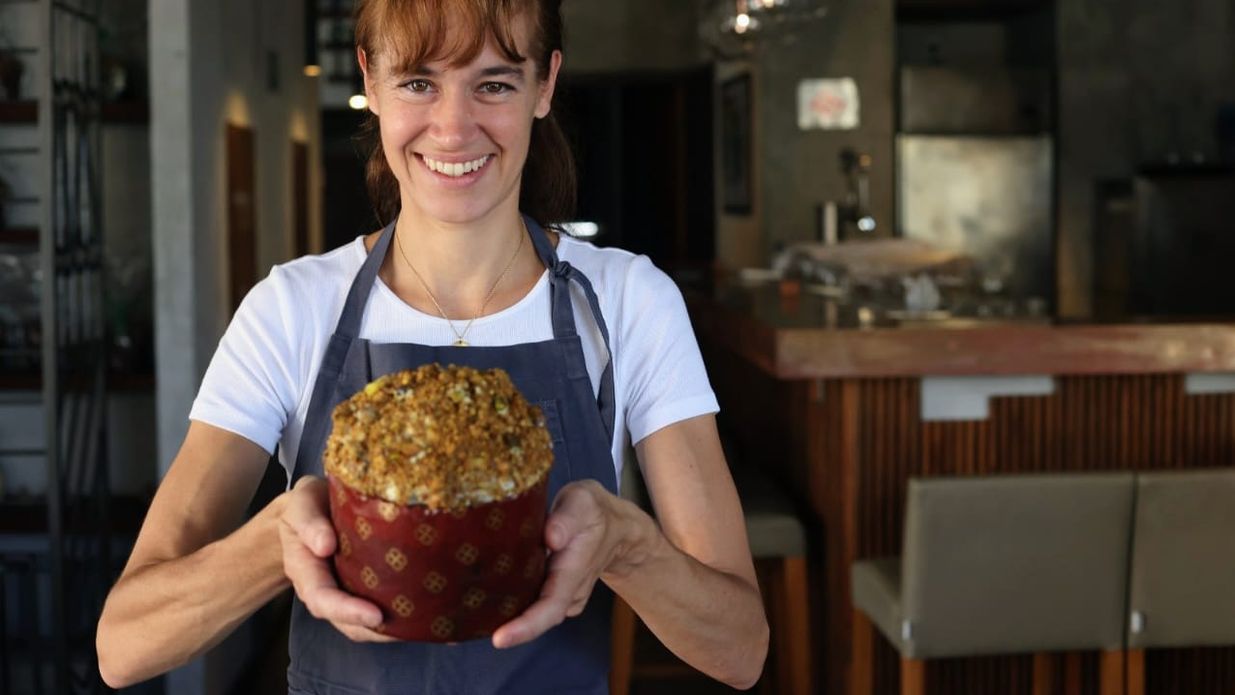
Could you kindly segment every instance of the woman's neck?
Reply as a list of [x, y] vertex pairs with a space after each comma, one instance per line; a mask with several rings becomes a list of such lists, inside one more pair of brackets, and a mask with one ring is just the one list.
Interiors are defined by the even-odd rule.
[[381, 278], [407, 303], [425, 313], [438, 314], [438, 306], [452, 319], [467, 319], [496, 312], [513, 304], [529, 291], [544, 269], [517, 210], [496, 211], [480, 220], [464, 225], [444, 223], [406, 208], [400, 213], [391, 247], [382, 267]]

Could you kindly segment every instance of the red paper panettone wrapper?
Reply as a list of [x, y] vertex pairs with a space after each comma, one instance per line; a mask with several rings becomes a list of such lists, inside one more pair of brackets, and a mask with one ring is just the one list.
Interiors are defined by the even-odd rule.
[[334, 563], [342, 587], [351, 593], [376, 603], [384, 613], [383, 633], [405, 641], [452, 642], [486, 637], [518, 615], [538, 598], [546, 573], [546, 548], [544, 541], [547, 489], [545, 480], [517, 497], [474, 506], [459, 512], [432, 511], [421, 505], [401, 505], [362, 495], [329, 476], [331, 517], [339, 540]]

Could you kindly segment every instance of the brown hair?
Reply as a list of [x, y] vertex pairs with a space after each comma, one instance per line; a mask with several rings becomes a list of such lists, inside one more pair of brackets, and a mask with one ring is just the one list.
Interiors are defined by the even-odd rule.
[[[355, 44], [366, 52], [371, 70], [377, 55], [393, 61], [396, 68], [404, 71], [434, 60], [448, 60], [451, 66], [462, 66], [473, 60], [491, 39], [505, 57], [515, 63], [524, 61], [514, 37], [515, 22], [521, 17], [529, 17], [531, 32], [529, 50], [540, 80], [548, 79], [552, 52], [563, 48], [563, 31], [560, 10], [561, 0], [358, 0], [355, 13]], [[520, 209], [542, 224], [558, 224], [573, 219], [576, 201], [576, 164], [568, 143], [552, 111], [544, 118], [534, 120], [520, 191]], [[368, 151], [366, 182], [379, 222], [384, 224], [394, 218], [400, 208], [399, 186], [381, 147], [378, 116], [370, 113], [361, 134]]]

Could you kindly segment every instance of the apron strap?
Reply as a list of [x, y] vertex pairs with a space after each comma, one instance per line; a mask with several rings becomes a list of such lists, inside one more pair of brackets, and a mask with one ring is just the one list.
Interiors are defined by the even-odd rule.
[[335, 387], [352, 343], [358, 335], [367, 300], [393, 237], [395, 221], [391, 221], [384, 229], [353, 281], [334, 332], [330, 339], [315, 381], [296, 458], [290, 477], [290, 485], [310, 471], [312, 461], [321, 456], [332, 422], [330, 415], [334, 405], [332, 401]]
[[574, 281], [583, 289], [595, 321], [600, 330], [606, 352], [606, 364], [601, 376], [597, 402], [608, 439], [611, 445], [614, 435], [616, 413], [614, 389], [613, 361], [608, 330], [602, 314], [596, 294], [588, 278], [568, 262], [559, 259], [543, 227], [525, 214], [524, 219], [536, 250], [543, 264], [550, 270], [551, 290], [551, 310], [554, 339], [575, 338], [577, 331], [570, 294], [570, 281]]
[[[614, 437], [616, 411], [615, 407], [613, 358], [610, 346], [610, 341], [606, 323], [603, 318], [597, 296], [588, 278], [582, 273], [564, 261], [559, 264], [567, 269], [568, 276], [582, 287], [585, 293], [595, 321], [601, 332], [607, 357], [606, 364], [602, 373], [597, 400], [603, 424], [611, 447]], [[563, 287], [568, 287], [567, 283], [563, 282]], [[571, 322], [573, 330], [573, 316], [571, 316]]]

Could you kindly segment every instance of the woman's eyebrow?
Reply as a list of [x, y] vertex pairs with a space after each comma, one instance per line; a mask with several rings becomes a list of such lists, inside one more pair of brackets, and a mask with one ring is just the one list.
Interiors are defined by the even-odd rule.
[[517, 67], [506, 65], [483, 68], [479, 73], [480, 77], [505, 77], [521, 81], [525, 78], [522, 70]]
[[[502, 77], [509, 78], [521, 82], [525, 80], [523, 71], [519, 68], [512, 65], [497, 65], [484, 68], [478, 71], [478, 77]], [[425, 65], [416, 65], [406, 72], [408, 75], [413, 76], [434, 77], [438, 75], [438, 71]]]

